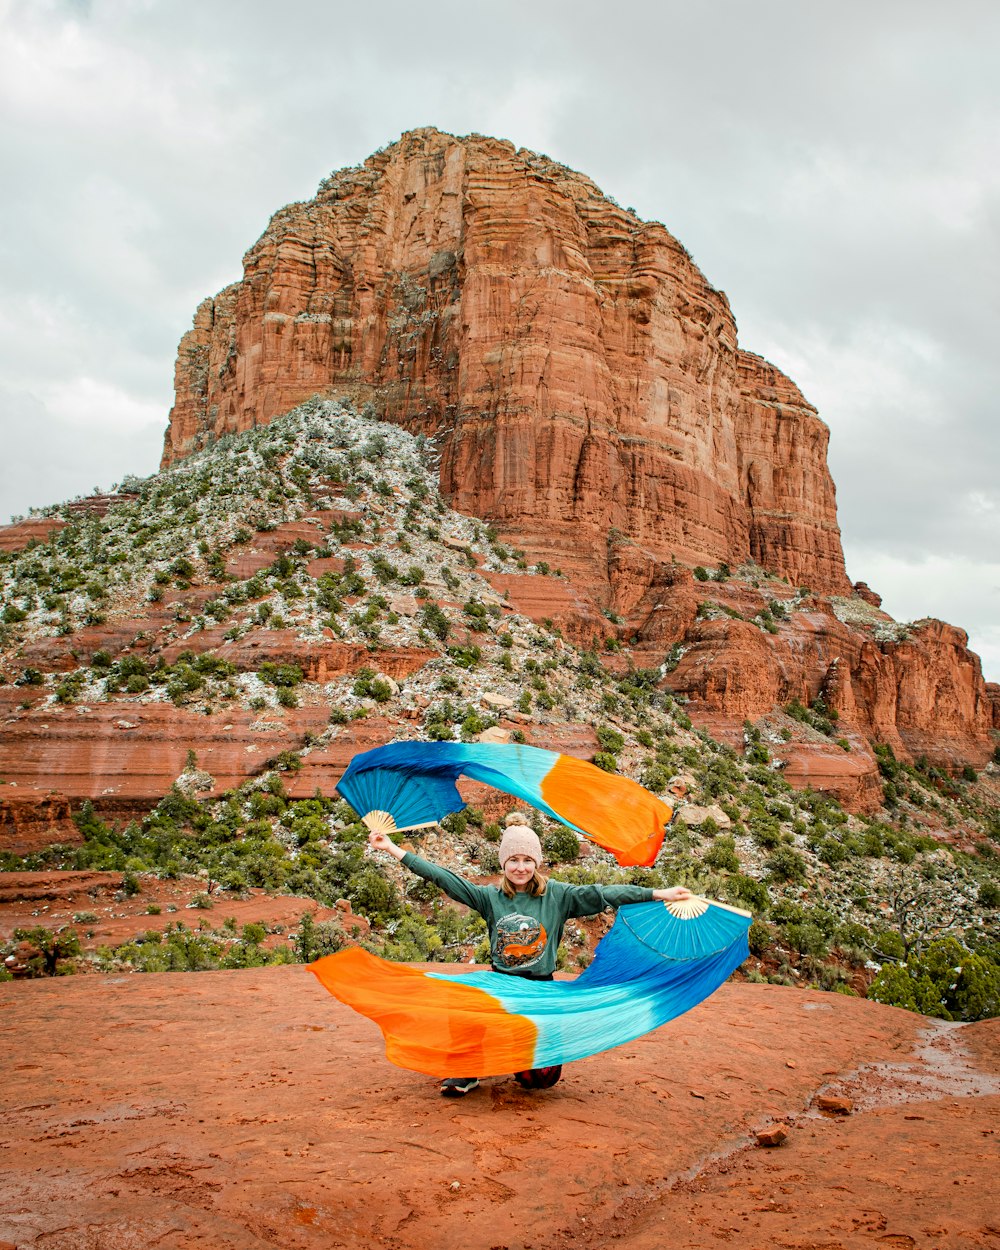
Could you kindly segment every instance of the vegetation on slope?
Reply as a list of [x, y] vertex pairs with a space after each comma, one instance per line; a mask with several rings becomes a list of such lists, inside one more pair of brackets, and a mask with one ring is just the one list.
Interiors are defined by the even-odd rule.
[[[315, 400], [269, 426], [219, 443], [168, 472], [122, 484], [128, 494], [102, 518], [66, 512], [67, 525], [46, 543], [0, 558], [0, 673], [32, 697], [54, 702], [171, 702], [206, 712], [242, 706], [265, 714], [296, 706], [323, 709], [325, 725], [232, 792], [207, 797], [214, 782], [198, 768], [196, 743], [175, 785], [148, 816], [116, 828], [86, 804], [76, 818], [85, 844], [3, 861], [6, 870], [52, 867], [110, 869], [141, 886], [142, 874], [203, 876], [210, 903], [255, 887], [283, 891], [332, 906], [341, 898], [373, 926], [367, 936], [307, 921], [277, 952], [259, 937], [203, 925], [93, 956], [101, 967], [161, 968], [231, 966], [280, 958], [305, 958], [357, 939], [393, 959], [468, 959], [482, 938], [478, 922], [369, 854], [355, 813], [329, 795], [290, 800], [284, 781], [352, 722], [376, 712], [399, 718], [402, 733], [429, 739], [475, 738], [504, 717], [516, 738], [570, 724], [593, 726], [599, 745], [596, 762], [662, 792], [673, 772], [691, 776], [691, 803], [710, 811], [698, 824], [676, 823], [654, 868], [625, 871], [599, 850], [580, 858], [576, 840], [537, 818], [556, 872], [568, 879], [685, 884], [753, 911], [751, 977], [860, 992], [927, 1012], [960, 1018], [1000, 1012], [1000, 874], [996, 871], [1000, 819], [990, 779], [944, 777], [925, 765], [906, 767], [881, 751], [887, 806], [873, 819], [850, 816], [820, 793], [792, 791], [771, 761], [766, 732], [747, 724], [743, 755], [694, 730], [681, 705], [659, 687], [666, 668], [612, 672], [596, 650], [581, 650], [509, 610], [482, 575], [482, 568], [551, 576], [502, 543], [487, 525], [448, 510], [437, 491], [432, 445], [335, 403]], [[374, 664], [321, 684], [305, 680], [301, 667], [264, 661], [243, 671], [199, 644], [204, 631], [221, 627], [229, 641], [262, 629], [287, 628], [306, 640], [332, 635], [378, 656], [385, 648], [424, 647], [434, 658], [406, 679], [390, 679]], [[155, 650], [82, 655], [75, 670], [47, 675], [18, 663], [21, 643], [107, 625], [155, 610], [167, 615]], [[472, 876], [496, 873], [497, 825], [474, 810], [448, 820], [433, 852]], [[244, 578], [228, 572], [262, 535], [280, 534], [298, 526], [264, 566]], [[584, 966], [595, 934], [581, 925], [567, 930], [564, 966]], [[941, 840], [948, 831], [961, 831], [969, 852]], [[790, 709], [813, 724], [823, 709]]]

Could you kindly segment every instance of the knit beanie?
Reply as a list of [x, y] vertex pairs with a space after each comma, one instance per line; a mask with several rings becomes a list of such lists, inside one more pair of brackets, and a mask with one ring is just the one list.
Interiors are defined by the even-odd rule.
[[498, 853], [501, 866], [505, 865], [506, 861], [513, 856], [518, 855], [526, 856], [534, 860], [536, 867], [541, 865], [543, 858], [541, 845], [538, 837], [532, 829], [525, 825], [512, 825], [507, 828], [503, 834], [500, 844]]

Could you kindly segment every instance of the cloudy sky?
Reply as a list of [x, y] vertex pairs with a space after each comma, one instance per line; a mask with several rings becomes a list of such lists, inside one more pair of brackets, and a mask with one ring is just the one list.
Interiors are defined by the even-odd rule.
[[840, 0], [835, 6], [792, 0], [661, 0], [613, 5], [585, 0], [511, 0], [501, 8], [468, 0], [384, 0], [378, 6], [306, 0], [0, 0], [0, 519], [156, 470], [172, 394], [174, 352], [199, 300], [241, 276], [241, 258], [279, 206], [312, 196], [320, 179], [418, 126], [499, 135], [584, 171], [619, 202], [667, 225], [733, 305], [743, 346], [767, 356], [795, 379], [832, 430], [830, 455], [849, 574], [876, 588], [897, 620], [936, 615], [967, 628], [989, 678], [1000, 681], [1000, 437], [994, 411], [1000, 389], [1000, 6], [991, 0]]

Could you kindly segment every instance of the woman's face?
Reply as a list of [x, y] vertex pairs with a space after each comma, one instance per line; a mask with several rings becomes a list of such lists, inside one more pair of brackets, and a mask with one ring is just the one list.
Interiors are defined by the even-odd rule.
[[531, 857], [524, 855], [513, 855], [508, 858], [504, 865], [504, 872], [507, 879], [516, 890], [522, 890], [531, 880], [537, 868], [535, 861]]

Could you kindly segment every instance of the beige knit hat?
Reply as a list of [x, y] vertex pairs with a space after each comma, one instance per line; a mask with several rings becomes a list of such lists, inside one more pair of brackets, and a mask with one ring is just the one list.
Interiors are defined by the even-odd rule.
[[534, 860], [536, 866], [541, 865], [543, 858], [541, 845], [537, 834], [529, 827], [525, 825], [512, 825], [507, 828], [503, 834], [499, 847], [498, 855], [501, 866], [505, 865], [506, 861], [513, 856], [518, 855], [526, 856]]

